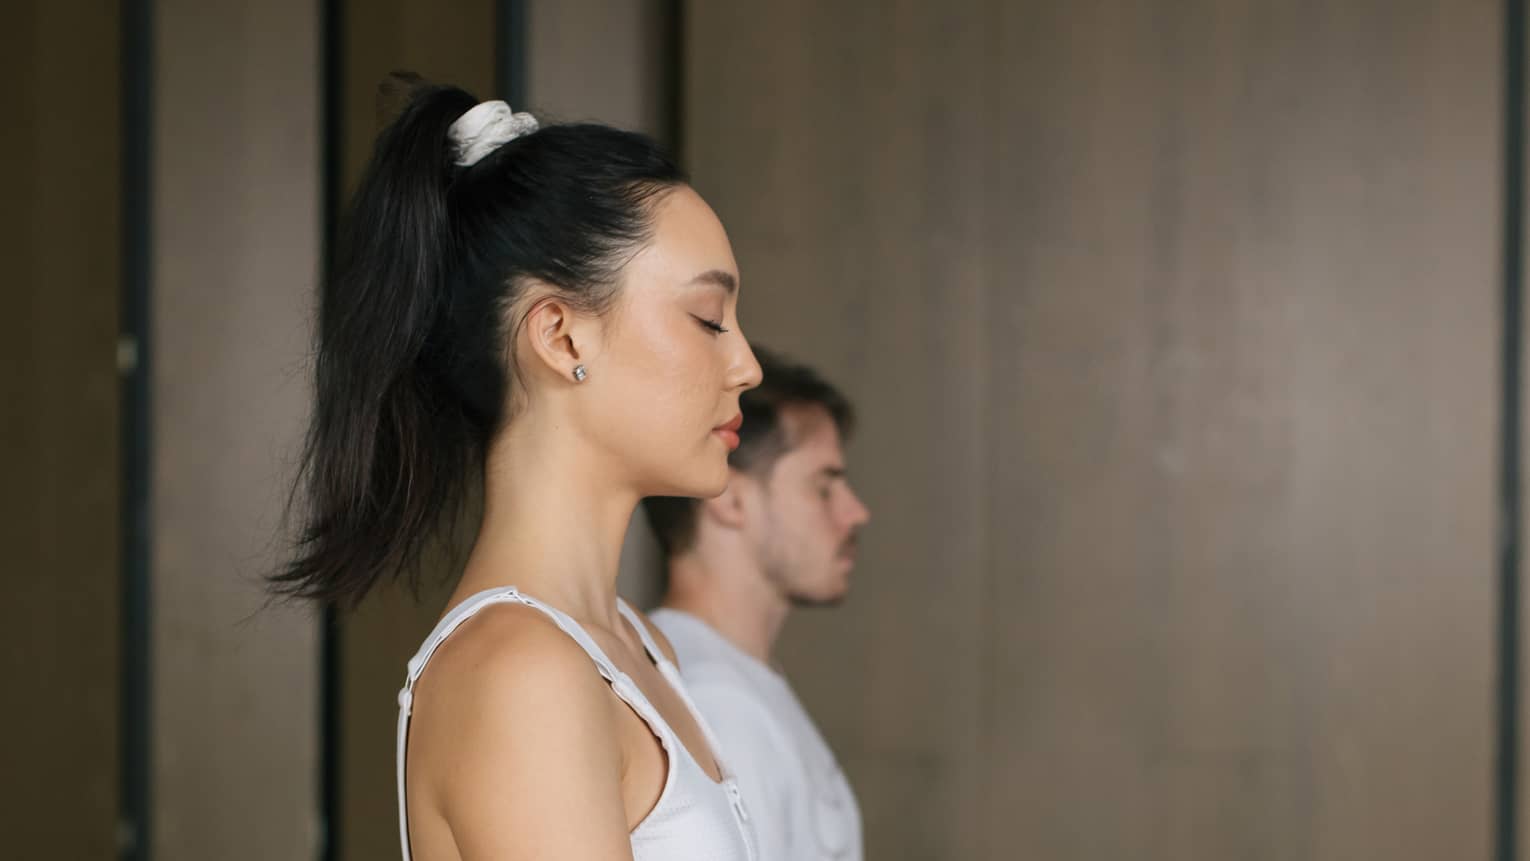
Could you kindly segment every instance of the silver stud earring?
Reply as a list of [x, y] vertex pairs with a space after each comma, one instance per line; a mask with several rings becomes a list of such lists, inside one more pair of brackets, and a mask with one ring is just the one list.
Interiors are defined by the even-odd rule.
[[588, 376], [585, 366], [581, 364], [575, 367], [573, 371], [573, 375], [576, 381], [582, 383]]

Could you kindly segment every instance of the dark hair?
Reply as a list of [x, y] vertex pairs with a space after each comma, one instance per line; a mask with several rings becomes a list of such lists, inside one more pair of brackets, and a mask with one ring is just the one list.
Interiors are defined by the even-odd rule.
[[[794, 362], [754, 344], [753, 350], [762, 368], [763, 378], [759, 386], [743, 393], [739, 400], [744, 423], [740, 430], [740, 446], [728, 457], [731, 468], [767, 478], [776, 461], [796, 443], [788, 435], [783, 419], [784, 411], [790, 407], [819, 406], [830, 414], [842, 438], [853, 433], [854, 412], [850, 403], [839, 391], [809, 367]], [[678, 497], [649, 497], [642, 501], [650, 525], [664, 554], [670, 556], [689, 550], [694, 543], [700, 503], [697, 499]]]
[[339, 236], [337, 266], [319, 291], [314, 407], [294, 499], [303, 503], [295, 556], [270, 578], [277, 593], [353, 606], [379, 581], [402, 577], [416, 583], [422, 551], [452, 526], [469, 491], [479, 483], [488, 446], [504, 420], [512, 379], [507, 342], [517, 323], [505, 318], [527, 282], [535, 278], [593, 313], [608, 308], [622, 264], [652, 233], [652, 207], [664, 192], [687, 182], [682, 171], [654, 142], [640, 135], [594, 124], [554, 125], [511, 140], [467, 168], [457, 166], [448, 128], [478, 101], [464, 90], [395, 75], [414, 88], [400, 116], [381, 133]]

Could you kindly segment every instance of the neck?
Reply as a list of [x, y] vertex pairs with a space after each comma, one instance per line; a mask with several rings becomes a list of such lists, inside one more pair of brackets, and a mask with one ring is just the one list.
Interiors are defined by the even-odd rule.
[[670, 587], [663, 601], [664, 606], [691, 614], [710, 626], [736, 647], [767, 665], [773, 664], [773, 651], [781, 630], [790, 612], [790, 604], [757, 568], [749, 554], [738, 548], [735, 552], [710, 552], [694, 551], [672, 559], [668, 565]]
[[591, 455], [589, 445], [555, 428], [539, 428], [533, 416], [522, 416], [493, 445], [486, 463], [483, 520], [452, 604], [476, 592], [511, 585], [579, 619], [618, 628], [616, 581], [622, 544], [631, 516], [639, 498], [636, 492], [611, 480], [618, 472]]

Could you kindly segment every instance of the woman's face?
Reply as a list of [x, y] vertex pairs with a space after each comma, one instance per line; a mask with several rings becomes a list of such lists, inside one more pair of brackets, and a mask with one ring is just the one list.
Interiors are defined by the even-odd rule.
[[655, 204], [653, 238], [623, 268], [619, 293], [604, 326], [601, 346], [589, 364], [584, 396], [578, 398], [584, 428], [643, 495], [715, 496], [725, 488], [729, 474], [727, 458], [738, 439], [725, 428], [739, 417], [739, 394], [761, 382], [761, 370], [740, 328], [737, 313], [740, 280], [729, 240], [717, 216], [694, 190], [680, 186]]

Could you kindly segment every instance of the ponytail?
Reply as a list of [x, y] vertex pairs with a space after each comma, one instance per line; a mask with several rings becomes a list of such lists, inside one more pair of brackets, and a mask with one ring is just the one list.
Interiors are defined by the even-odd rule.
[[381, 134], [339, 238], [337, 267], [320, 292], [314, 412], [301, 465], [308, 503], [296, 557], [272, 579], [278, 592], [345, 605], [354, 603], [383, 576], [415, 571], [423, 547], [456, 512], [477, 435], [465, 415], [433, 380], [422, 360], [442, 309], [452, 238], [446, 198], [452, 168], [447, 133], [452, 123], [476, 102], [469, 94], [454, 88], [432, 87], [420, 90], [397, 120]]

